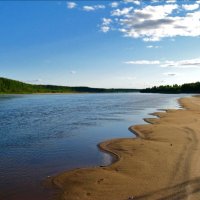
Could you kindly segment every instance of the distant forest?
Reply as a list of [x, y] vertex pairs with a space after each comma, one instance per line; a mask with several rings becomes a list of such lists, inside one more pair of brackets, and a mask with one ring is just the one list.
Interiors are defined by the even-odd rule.
[[176, 85], [178, 84], [172, 85], [167, 85], [163, 86], [163, 85], [157, 87], [155, 86], [151, 88], [148, 88], [140, 90], [140, 92], [145, 93], [166, 93], [170, 94], [177, 93], [200, 93], [200, 82], [195, 82], [197, 83], [189, 83], [181, 85]]
[[151, 88], [141, 89], [142, 90], [136, 89], [112, 89], [114, 88], [109, 89], [101, 88], [79, 87], [60, 86], [52, 85], [39, 85], [29, 84], [18, 81], [0, 77], [0, 94], [22, 94], [43, 93], [119, 93], [126, 92], [124, 93], [131, 92], [152, 93], [165, 93], [169, 94], [180, 93], [200, 93], [200, 82], [184, 84], [182, 85], [167, 85], [155, 86]]
[[45, 85], [39, 85], [29, 84], [18, 81], [0, 77], [0, 93], [3, 94], [22, 94], [41, 93], [108, 93], [127, 92], [139, 92], [139, 90], [135, 89], [108, 89], [100, 88], [80, 87], [71, 87], [65, 86]]

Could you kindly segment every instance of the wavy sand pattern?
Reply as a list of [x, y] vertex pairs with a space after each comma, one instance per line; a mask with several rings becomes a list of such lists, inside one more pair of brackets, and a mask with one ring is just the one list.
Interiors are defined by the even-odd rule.
[[199, 142], [200, 138], [200, 98], [195, 97], [185, 98], [180, 100], [181, 105], [187, 109], [183, 110], [168, 110], [165, 112], [158, 112], [153, 114], [160, 117], [155, 119], [145, 119], [151, 124], [133, 126], [129, 128], [139, 136], [137, 139], [124, 138], [126, 139], [116, 139], [104, 142], [100, 144], [100, 148], [113, 153], [118, 157], [118, 161], [111, 165], [106, 167], [101, 167], [82, 169], [78, 169], [61, 174], [53, 178], [52, 182], [61, 189], [60, 199], [71, 200], [126, 200], [130, 199], [139, 200], [177, 200], [181, 199], [196, 200], [200, 200], [200, 146]]

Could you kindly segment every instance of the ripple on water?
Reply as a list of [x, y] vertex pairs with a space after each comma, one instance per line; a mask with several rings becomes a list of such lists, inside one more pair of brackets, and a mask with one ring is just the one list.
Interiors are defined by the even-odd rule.
[[180, 95], [143, 94], [135, 93], [130, 94], [117, 94], [53, 95], [1, 95], [0, 98], [0, 184], [1, 191], [0, 196], [4, 194], [4, 199], [9, 200], [27, 199], [32, 200], [49, 199], [49, 194], [41, 186], [41, 180], [50, 175], [69, 169], [86, 166], [105, 165], [111, 163], [112, 159], [110, 155], [100, 152], [96, 146], [98, 143], [107, 139], [119, 137], [129, 137], [134, 136], [128, 131], [128, 127], [133, 124], [144, 123], [142, 119], [157, 109], [174, 108], [179, 107], [176, 100]]

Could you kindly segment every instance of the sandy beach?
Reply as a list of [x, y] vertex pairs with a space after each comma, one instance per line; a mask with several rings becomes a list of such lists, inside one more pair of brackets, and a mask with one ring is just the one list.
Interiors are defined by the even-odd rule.
[[72, 200], [126, 200], [130, 199], [139, 200], [176, 200], [181, 199], [196, 200], [200, 200], [200, 146], [199, 142], [200, 138], [200, 97], [191, 97], [178, 100], [184, 109], [178, 110], [169, 110], [153, 113], [159, 118], [152, 118], [144, 119], [150, 124], [132, 126], [129, 129], [138, 136], [136, 139], [130, 138], [115, 139], [101, 143], [100, 148], [115, 155], [117, 159], [111, 166], [80, 169], [70, 171], [60, 174], [52, 179], [53, 184], [60, 189], [59, 199]]

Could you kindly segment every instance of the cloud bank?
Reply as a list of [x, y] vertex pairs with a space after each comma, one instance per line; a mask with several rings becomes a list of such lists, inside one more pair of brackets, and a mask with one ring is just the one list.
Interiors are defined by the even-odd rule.
[[196, 59], [181, 60], [177, 61], [167, 60], [163, 61], [155, 60], [142, 60], [130, 61], [126, 61], [125, 64], [140, 65], [159, 65], [161, 67], [167, 67], [184, 68], [200, 68], [200, 58], [194, 58]]
[[[95, 11], [101, 9], [105, 9], [105, 14], [107, 19], [109, 19], [109, 23], [106, 25], [104, 20], [102, 20], [102, 24], [99, 26], [101, 31], [105, 33], [112, 31], [117, 31], [121, 33], [124, 37], [128, 37], [137, 39], [138, 38], [144, 41], [159, 41], [165, 38], [184, 37], [200, 37], [200, 0], [195, 0], [191, 1], [187, 0], [182, 1], [176, 0], [150, 0], [146, 1], [142, 0], [124, 0], [122, 1], [115, 1], [107, 3], [107, 5], [100, 4], [98, 5], [86, 5], [82, 6], [80, 10], [88, 12]], [[68, 9], [78, 8], [77, 3], [72, 2], [68, 2], [67, 5]], [[102, 19], [105, 19], [103, 15]]]
[[171, 38], [179, 36], [184, 37], [196, 37], [200, 36], [200, 20], [199, 1], [188, 1], [187, 0], [188, 4], [182, 4], [187, 2], [185, 1], [181, 1], [169, 0], [163, 3], [163, 1], [151, 1], [151, 4], [146, 4], [142, 1], [126, 0], [124, 4], [124, 7], [113, 9], [110, 14], [110, 19], [115, 18], [115, 19], [111, 25], [115, 28], [110, 30], [116, 30], [122, 33], [124, 37], [136, 38], [140, 38], [145, 41], [159, 41], [165, 38]]

